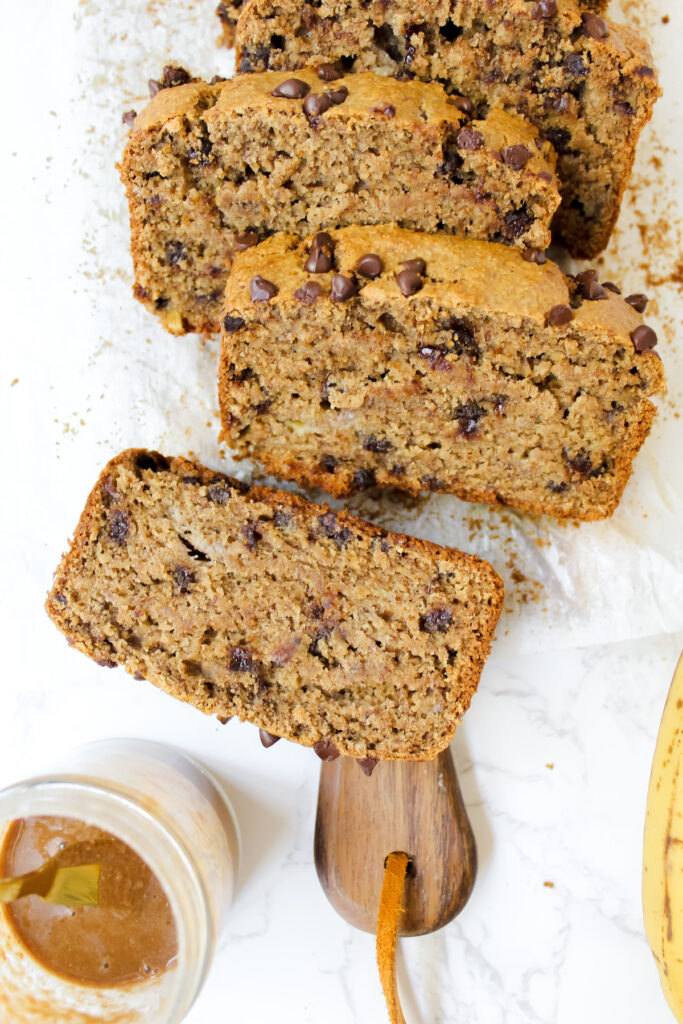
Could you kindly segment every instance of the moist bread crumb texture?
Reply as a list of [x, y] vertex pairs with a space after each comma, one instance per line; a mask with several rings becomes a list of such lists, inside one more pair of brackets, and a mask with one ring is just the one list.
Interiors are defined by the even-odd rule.
[[469, 99], [478, 115], [493, 106], [527, 116], [557, 149], [562, 201], [553, 225], [574, 256], [592, 258], [605, 247], [617, 218], [622, 194], [631, 170], [637, 140], [660, 92], [648, 48], [635, 34], [568, 0], [451, 0], [450, 4], [428, 0], [417, 10], [411, 0], [323, 0], [315, 5], [287, 0], [252, 0], [244, 7], [237, 29], [237, 69], [245, 73], [271, 68], [295, 70], [313, 62], [341, 62], [355, 70], [371, 68], [402, 77], [442, 81], [449, 91]]
[[280, 229], [304, 236], [326, 226], [394, 222], [409, 228], [484, 238], [523, 248], [545, 248], [550, 240], [550, 223], [560, 201], [553, 149], [524, 118], [497, 110], [472, 120], [472, 105], [449, 99], [441, 85], [399, 81], [371, 73], [345, 75], [334, 69], [298, 70], [295, 76], [276, 72], [245, 76], [214, 84], [192, 82], [161, 89], [138, 117], [123, 157], [121, 172], [129, 200], [136, 295], [173, 333], [217, 331], [225, 280], [235, 253]]
[[[632, 461], [649, 430], [656, 408], [649, 398], [666, 387], [654, 332], [643, 322], [644, 296], [623, 297], [589, 270], [571, 279], [537, 252], [534, 263], [512, 249], [483, 242], [416, 233], [386, 226], [336, 229], [305, 240], [278, 234], [237, 257], [226, 289], [219, 385], [224, 439], [239, 456], [255, 458], [269, 473], [342, 496], [373, 486], [450, 492], [468, 500], [510, 505], [527, 511], [587, 520], [604, 518], [614, 511], [630, 473]], [[325, 271], [314, 272], [321, 252], [325, 257]]]
[[502, 603], [502, 582], [486, 561], [383, 529], [283, 492], [247, 486], [180, 458], [168, 459], [156, 453], [131, 449], [109, 462], [90, 496], [69, 551], [58, 568], [47, 604], [48, 613], [72, 645], [107, 667], [118, 665], [209, 714], [244, 718], [271, 733], [310, 746], [318, 743], [354, 757], [428, 759], [447, 746], [476, 689]]

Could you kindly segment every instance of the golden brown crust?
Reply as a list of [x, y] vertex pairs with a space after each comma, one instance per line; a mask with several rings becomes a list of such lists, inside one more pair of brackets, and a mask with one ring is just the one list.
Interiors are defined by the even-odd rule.
[[[146, 474], [151, 486], [156, 486], [157, 473], [188, 483], [200, 497], [222, 480], [243, 492], [244, 485], [182, 458], [167, 459], [155, 452], [135, 449], [122, 452], [105, 467], [87, 501], [69, 550], [55, 573], [54, 585], [45, 604], [49, 615], [74, 647], [103, 664], [122, 664], [130, 674], [141, 675], [165, 691], [207, 713], [228, 716], [236, 714], [266, 730], [309, 746], [328, 736], [312, 729], [302, 733], [299, 719], [282, 717], [267, 702], [246, 708], [225, 694], [217, 681], [208, 698], [196, 673], [189, 679], [179, 676], [173, 658], [164, 660], [138, 639], [124, 640], [121, 622], [127, 614], [119, 595], [127, 572], [132, 582], [137, 570], [120, 561], [121, 546], [113, 545], [114, 555], [108, 553], [107, 524], [111, 524], [111, 507], [128, 509], [132, 539], [156, 519], [177, 514], [176, 506], [165, 512], [156, 501], [148, 515], [132, 511], [126, 481], [131, 491], [134, 478]], [[393, 734], [368, 746], [362, 735], [334, 733], [334, 742], [341, 753], [362, 757], [430, 759], [450, 742], [459, 718], [469, 705], [486, 658], [503, 600], [503, 583], [486, 561], [412, 537], [386, 532], [343, 511], [334, 512], [336, 531], [350, 531], [360, 545], [381, 538], [382, 558], [397, 567], [404, 559], [443, 575], [455, 574], [461, 596], [475, 588], [480, 596], [471, 610], [471, 631], [459, 638], [468, 648], [462, 651], [457, 679], [450, 672], [451, 704], [438, 729], [419, 746], [406, 746], [393, 728]], [[294, 494], [255, 486], [239, 498], [263, 514], [264, 506], [316, 524], [331, 509], [313, 504]], [[144, 622], [148, 581], [136, 590], [134, 622]], [[215, 543], [220, 547], [221, 506], [215, 508]], [[192, 630], [200, 635], [211, 619], [205, 612]], [[187, 654], [177, 629], [178, 659]], [[85, 601], [90, 597], [97, 612], [84, 613]], [[149, 553], [149, 575], [159, 571]], [[311, 667], [305, 681], [312, 684], [316, 680]], [[178, 622], [193, 614], [191, 603]], [[273, 592], [278, 586], [275, 575], [269, 586]], [[308, 700], [301, 691], [302, 709]], [[171, 609], [164, 613], [174, 622]], [[159, 468], [151, 471], [150, 460]], [[375, 573], [369, 563], [365, 571]], [[293, 603], [290, 614], [298, 614]]]

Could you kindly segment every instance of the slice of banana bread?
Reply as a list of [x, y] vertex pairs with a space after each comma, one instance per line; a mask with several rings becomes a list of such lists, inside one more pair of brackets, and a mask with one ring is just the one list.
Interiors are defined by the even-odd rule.
[[334, 78], [311, 69], [297, 72], [296, 78], [279, 73], [245, 76], [213, 85], [195, 82], [161, 90], [137, 119], [121, 165], [130, 208], [136, 295], [176, 334], [188, 330], [217, 332], [224, 284], [233, 253], [280, 229], [305, 235], [328, 225], [396, 221], [408, 227], [491, 238], [519, 246], [545, 247], [550, 240], [549, 225], [559, 201], [552, 149], [524, 119], [493, 110], [485, 119], [470, 122], [460, 104], [449, 99], [440, 85], [397, 81], [370, 73]]
[[557, 149], [562, 202], [555, 219], [556, 232], [576, 256], [593, 257], [605, 247], [618, 215], [622, 194], [629, 176], [639, 135], [660, 92], [647, 46], [630, 31], [605, 21], [597, 14], [580, 10], [575, 0], [452, 0], [446, 3], [429, 0], [417, 11], [409, 0], [323, 0], [314, 4], [282, 0], [249, 0], [240, 17], [237, 36], [237, 67], [244, 72], [275, 68], [295, 69], [305, 63], [344, 61], [346, 67], [382, 69], [385, 73], [442, 81], [452, 91], [470, 100], [479, 116], [490, 105], [522, 113], [535, 123]]
[[206, 713], [247, 719], [269, 732], [330, 753], [385, 759], [428, 759], [447, 746], [476, 689], [502, 603], [503, 584], [489, 564], [473, 556], [384, 530], [351, 516], [282, 492], [246, 485], [180, 458], [168, 459], [154, 452], [130, 449], [108, 463], [89, 498], [70, 549], [58, 569], [46, 609], [74, 646], [106, 666], [119, 664]]
[[[590, 270], [570, 279], [539, 253], [538, 264], [503, 246], [382, 226], [336, 229], [304, 242], [292, 235], [277, 235], [237, 257], [226, 289], [219, 385], [224, 438], [239, 456], [256, 458], [269, 472], [341, 496], [371, 486], [452, 492], [467, 500], [504, 504], [537, 513], [588, 520], [606, 517], [614, 511], [631, 470], [632, 460], [648, 432], [656, 410], [648, 397], [664, 389], [663, 365], [652, 350], [657, 336], [642, 320], [644, 296], [620, 297]], [[323, 273], [310, 272], [317, 252], [325, 252], [330, 269]]]

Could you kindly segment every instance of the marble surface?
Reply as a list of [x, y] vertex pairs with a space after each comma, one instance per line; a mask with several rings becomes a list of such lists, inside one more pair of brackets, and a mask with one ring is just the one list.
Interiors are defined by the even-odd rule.
[[[227, 1021], [364, 1024], [385, 1019], [371, 937], [351, 930], [329, 908], [314, 874], [312, 846], [318, 767], [311, 752], [283, 743], [263, 752], [254, 728], [234, 722], [223, 727], [118, 671], [102, 670], [68, 648], [41, 610], [50, 577], [100, 465], [126, 444], [145, 444], [195, 454], [218, 467], [229, 463], [229, 454], [216, 448], [215, 344], [167, 337], [131, 297], [125, 207], [114, 165], [125, 139], [120, 112], [144, 103], [145, 84], [173, 54], [195, 71], [230, 73], [231, 56], [215, 50], [211, 0], [67, 0], [56, 5], [24, 0], [2, 24], [0, 81], [5, 99], [0, 174], [5, 193], [0, 269], [3, 304], [0, 423], [3, 438], [1, 631], [4, 657], [0, 688], [0, 787], [36, 772], [53, 754], [87, 740], [116, 735], [145, 736], [177, 744], [205, 762], [223, 780], [235, 804], [244, 836], [242, 879], [213, 970], [187, 1024]], [[604, 1024], [664, 1024], [671, 1020], [641, 928], [640, 851], [649, 766], [664, 698], [683, 639], [683, 555], [680, 403], [683, 365], [675, 337], [681, 326], [681, 228], [680, 73], [670, 40], [683, 37], [683, 9], [660, 0], [613, 0], [613, 9], [650, 32], [667, 90], [643, 141], [619, 228], [602, 263], [629, 291], [648, 290], [671, 386], [624, 503], [611, 523], [558, 529], [545, 521], [468, 506], [436, 495], [415, 504], [358, 498], [355, 506], [375, 519], [489, 554], [509, 583], [505, 614], [477, 696], [454, 742], [454, 757], [478, 842], [480, 866], [475, 893], [460, 917], [440, 933], [401, 944], [400, 983], [408, 1024]]]

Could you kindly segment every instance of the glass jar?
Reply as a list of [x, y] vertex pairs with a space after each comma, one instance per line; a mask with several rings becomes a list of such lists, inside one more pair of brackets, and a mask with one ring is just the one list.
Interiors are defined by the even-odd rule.
[[212, 960], [221, 926], [232, 898], [238, 859], [239, 838], [233, 811], [219, 783], [200, 764], [174, 748], [142, 740], [107, 740], [76, 749], [61, 761], [54, 770], [0, 791], [0, 850], [11, 825], [16, 819], [50, 816], [77, 819], [116, 835], [145, 861], [163, 887], [174, 916], [178, 945], [178, 957], [168, 969], [148, 980], [112, 987], [82, 985], [51, 972], [32, 957], [17, 937], [5, 909], [0, 906], [0, 1020], [21, 1024], [91, 1024], [99, 1020], [120, 1024], [177, 1024], [185, 1017], [201, 989]]

